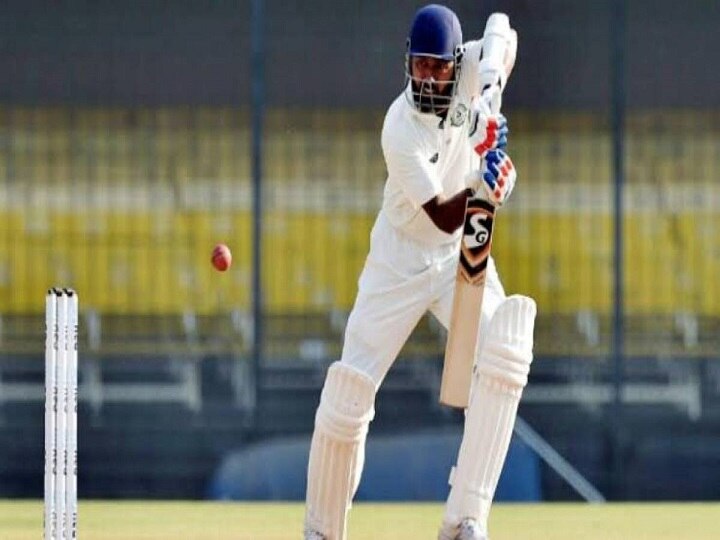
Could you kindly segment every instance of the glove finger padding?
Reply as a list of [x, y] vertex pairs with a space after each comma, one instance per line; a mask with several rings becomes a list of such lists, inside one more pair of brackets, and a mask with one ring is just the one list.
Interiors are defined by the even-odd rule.
[[478, 99], [473, 106], [469, 135], [469, 140], [472, 147], [476, 153], [482, 157], [489, 151], [498, 148], [504, 148], [507, 144], [508, 128], [506, 118], [501, 114], [491, 114], [487, 105], [482, 99]]
[[517, 173], [513, 164], [509, 156], [501, 150], [491, 150], [486, 156], [483, 174], [484, 185], [492, 202], [500, 207], [510, 195], [514, 187]]
[[466, 186], [474, 191], [479, 190], [481, 185], [486, 193], [489, 201], [498, 206], [502, 206], [510, 195], [515, 185], [517, 174], [516, 170], [509, 156], [503, 150], [490, 150], [484, 158], [482, 169], [471, 172], [466, 181]]

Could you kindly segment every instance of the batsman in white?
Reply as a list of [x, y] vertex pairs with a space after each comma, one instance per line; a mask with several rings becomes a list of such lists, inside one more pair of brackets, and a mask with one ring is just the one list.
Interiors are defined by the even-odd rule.
[[[415, 14], [408, 39], [406, 61], [406, 87], [387, 110], [382, 133], [382, 146], [388, 172], [381, 209], [372, 230], [370, 251], [360, 278], [358, 295], [347, 324], [342, 358], [329, 367], [317, 412], [309, 459], [305, 525], [305, 539], [344, 540], [347, 534], [347, 515], [362, 474], [366, 436], [374, 414], [374, 399], [379, 386], [417, 322], [428, 310], [447, 328], [450, 319], [466, 201], [477, 190], [484, 190], [495, 205], [502, 205], [515, 185], [515, 169], [503, 149], [507, 140], [507, 125], [502, 115], [492, 115], [480, 99], [482, 40], [463, 43], [459, 19], [449, 8], [438, 5], [426, 5]], [[491, 259], [488, 267], [472, 391], [465, 417], [464, 434], [456, 465], [450, 475], [451, 488], [438, 538], [442, 540], [487, 540], [487, 522], [490, 507], [508, 448], [520, 397], [526, 383], [531, 361], [535, 306], [532, 299], [522, 296], [506, 296]], [[516, 38], [512, 33], [499, 77], [509, 78], [515, 60]]]

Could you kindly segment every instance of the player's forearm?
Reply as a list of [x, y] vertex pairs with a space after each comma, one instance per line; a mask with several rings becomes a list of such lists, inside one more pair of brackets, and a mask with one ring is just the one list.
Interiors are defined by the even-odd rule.
[[446, 200], [441, 196], [437, 196], [432, 199], [423, 205], [423, 208], [435, 225], [441, 230], [450, 234], [457, 230], [464, 222], [467, 199], [472, 195], [471, 189], [464, 189]]

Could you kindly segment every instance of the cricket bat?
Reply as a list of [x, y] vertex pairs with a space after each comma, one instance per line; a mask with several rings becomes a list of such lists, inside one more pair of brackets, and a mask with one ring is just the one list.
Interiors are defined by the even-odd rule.
[[[484, 193], [479, 192], [474, 196], [468, 199], [466, 209], [452, 310], [449, 324], [440, 392], [440, 402], [451, 407], [464, 408], [468, 406], [473, 367], [475, 360], [487, 267], [492, 244], [492, 236], [496, 210], [495, 205], [484, 198]], [[492, 113], [499, 114], [501, 103], [501, 94], [506, 81], [505, 52], [511, 41], [517, 37], [510, 27], [508, 15], [494, 12], [488, 19], [484, 33], [483, 54], [480, 64], [481, 99], [486, 100]]]

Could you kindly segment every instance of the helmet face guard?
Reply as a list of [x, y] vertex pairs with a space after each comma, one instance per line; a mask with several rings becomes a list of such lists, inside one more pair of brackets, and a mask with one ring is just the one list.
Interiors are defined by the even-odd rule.
[[[431, 4], [422, 8], [415, 14], [407, 41], [407, 49], [405, 59], [405, 96], [409, 103], [420, 112], [441, 115], [446, 112], [457, 90], [463, 51], [461, 27], [456, 14], [447, 7], [435, 4]], [[422, 78], [414, 77], [412, 71], [412, 59], [419, 56], [430, 57], [445, 61], [454, 61], [453, 74], [450, 80], [437, 81], [432, 78]]]
[[408, 101], [418, 112], [440, 115], [446, 112], [456, 94], [460, 72], [460, 63], [462, 56], [462, 47], [458, 47], [458, 51], [449, 60], [454, 61], [452, 77], [448, 80], [438, 81], [432, 77], [426, 78], [414, 77], [412, 71], [412, 56], [432, 56], [407, 53], [405, 61], [405, 95]]

